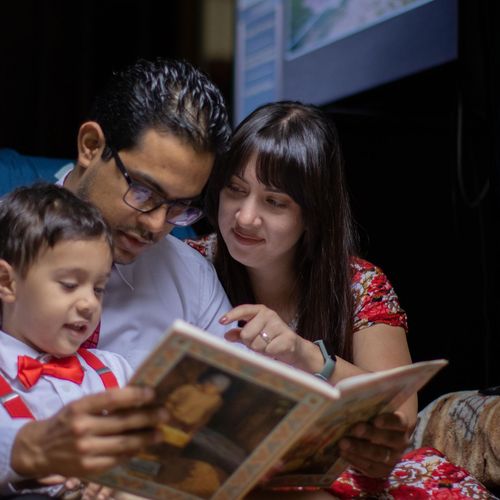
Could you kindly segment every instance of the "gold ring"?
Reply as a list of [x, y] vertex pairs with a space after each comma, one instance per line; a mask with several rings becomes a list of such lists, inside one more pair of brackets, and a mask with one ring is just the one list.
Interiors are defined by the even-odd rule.
[[261, 331], [259, 334], [261, 338], [265, 341], [266, 344], [269, 344], [271, 342], [271, 338], [270, 337], [265, 331]]

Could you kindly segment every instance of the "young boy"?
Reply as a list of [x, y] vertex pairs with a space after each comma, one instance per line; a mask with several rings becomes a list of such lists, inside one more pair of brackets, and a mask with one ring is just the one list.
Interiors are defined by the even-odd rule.
[[[47, 418], [71, 401], [85, 395], [124, 385], [132, 373], [130, 366], [120, 355], [102, 351], [81, 349], [80, 345], [93, 333], [99, 323], [104, 290], [112, 265], [112, 238], [109, 228], [97, 209], [78, 198], [66, 189], [50, 184], [38, 184], [31, 187], [19, 188], [0, 200], [0, 289], [1, 311], [0, 350], [0, 422], [9, 421], [21, 427], [31, 420]], [[14, 485], [0, 484], [0, 493], [16, 490]]]

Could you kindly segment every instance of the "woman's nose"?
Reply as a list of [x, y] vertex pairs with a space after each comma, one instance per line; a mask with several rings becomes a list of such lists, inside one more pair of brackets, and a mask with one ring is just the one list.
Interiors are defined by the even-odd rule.
[[260, 218], [256, 201], [251, 199], [246, 199], [239, 208], [236, 214], [236, 218], [239, 225], [244, 226], [250, 226], [255, 225], [260, 223]]

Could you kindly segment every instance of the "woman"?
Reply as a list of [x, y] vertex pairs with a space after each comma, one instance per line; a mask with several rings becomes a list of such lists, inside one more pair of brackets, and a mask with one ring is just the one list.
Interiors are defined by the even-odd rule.
[[[216, 241], [212, 238], [201, 243], [206, 247], [216, 242], [214, 263], [222, 283], [235, 307], [220, 320], [224, 325], [237, 320], [242, 327], [228, 332], [228, 340], [244, 342], [251, 349], [327, 379], [332, 383], [359, 373], [377, 371], [411, 363], [406, 337], [406, 317], [389, 282], [381, 270], [356, 256], [356, 240], [344, 178], [342, 157], [335, 127], [318, 108], [294, 102], [280, 102], [259, 107], [237, 127], [229, 151], [216, 164], [208, 189], [207, 212], [217, 231]], [[415, 395], [394, 413], [379, 416], [373, 424], [359, 424], [352, 429], [350, 437], [340, 441], [341, 455], [362, 474], [373, 478], [386, 478], [401, 457], [408, 444], [408, 437], [416, 421], [417, 401]], [[344, 481], [352, 485], [354, 472], [343, 475]], [[340, 494], [333, 484], [332, 493]]]

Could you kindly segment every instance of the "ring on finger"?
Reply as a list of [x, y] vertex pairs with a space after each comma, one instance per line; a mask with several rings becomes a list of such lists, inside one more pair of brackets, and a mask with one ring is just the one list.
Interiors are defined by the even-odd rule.
[[386, 449], [385, 456], [383, 460], [384, 465], [385, 464], [388, 464], [391, 458], [391, 451], [388, 449]]
[[272, 340], [267, 332], [263, 331], [262, 330], [259, 334], [259, 336], [263, 339], [266, 344], [269, 344], [271, 341]]

